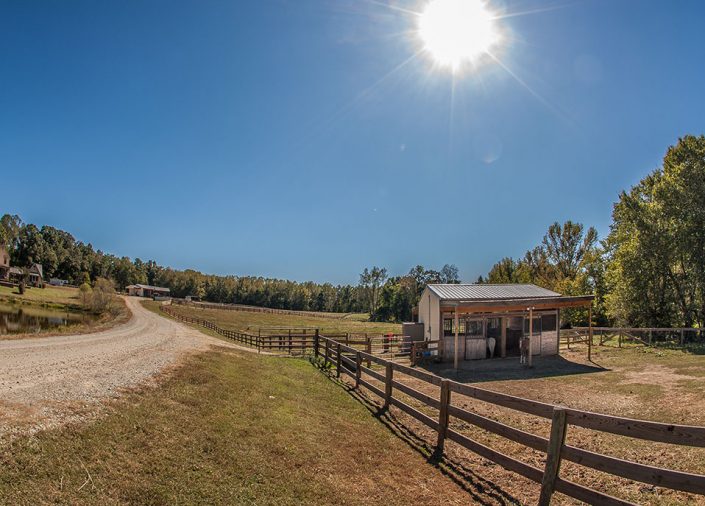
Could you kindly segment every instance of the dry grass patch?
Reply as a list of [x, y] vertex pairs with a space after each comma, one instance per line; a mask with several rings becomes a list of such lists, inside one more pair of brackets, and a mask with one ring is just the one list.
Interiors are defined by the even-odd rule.
[[326, 332], [336, 333], [345, 332], [379, 334], [392, 332], [393, 333], [401, 333], [401, 324], [362, 321], [353, 318], [333, 319], [281, 314], [276, 314], [214, 309], [202, 309], [191, 306], [173, 305], [172, 309], [182, 315], [207, 319], [226, 329], [257, 332], [258, 329], [268, 327], [286, 327], [291, 328], [312, 327], [321, 329], [322, 334]]

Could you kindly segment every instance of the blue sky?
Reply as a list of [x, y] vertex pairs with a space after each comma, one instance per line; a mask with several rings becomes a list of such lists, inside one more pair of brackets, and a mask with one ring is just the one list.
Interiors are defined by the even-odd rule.
[[703, 134], [705, 71], [703, 63], [705, 4], [698, 1], [489, 1], [490, 7], [502, 13], [536, 12], [499, 21], [508, 36], [499, 64], [488, 62], [474, 71], [457, 75], [437, 69], [419, 50], [412, 16], [395, 7], [419, 11], [424, 1], [325, 0], [53, 2], [0, 0], [0, 211], [20, 214], [26, 221], [63, 228], [104, 251], [212, 273], [269, 276], [301, 280], [355, 282], [364, 266], [381, 265], [398, 275], [418, 263], [435, 268], [454, 262], [465, 280], [474, 280], [502, 256], [518, 256], [538, 242], [552, 221], [570, 219], [596, 226], [602, 237], [608, 232], [612, 205], [619, 194], [658, 165], [667, 147], [684, 134]]

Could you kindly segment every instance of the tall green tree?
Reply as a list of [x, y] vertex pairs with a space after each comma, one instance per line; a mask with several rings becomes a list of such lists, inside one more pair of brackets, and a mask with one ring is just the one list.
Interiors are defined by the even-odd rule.
[[610, 313], [615, 320], [637, 326], [705, 326], [705, 136], [686, 136], [667, 150], [662, 166], [654, 171], [627, 192], [623, 192], [613, 209], [613, 223], [607, 242], [609, 260], [606, 277], [610, 292], [607, 300]]

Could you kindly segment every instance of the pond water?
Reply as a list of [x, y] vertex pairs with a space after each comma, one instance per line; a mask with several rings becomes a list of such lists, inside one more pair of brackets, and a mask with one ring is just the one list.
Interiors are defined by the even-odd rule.
[[70, 312], [31, 307], [21, 307], [0, 304], [0, 335], [28, 333], [35, 333], [78, 324], [95, 320], [94, 316], [78, 312]]

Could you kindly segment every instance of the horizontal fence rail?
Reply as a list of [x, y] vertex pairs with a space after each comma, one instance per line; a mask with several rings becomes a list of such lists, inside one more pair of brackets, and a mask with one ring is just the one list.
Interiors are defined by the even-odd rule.
[[[663, 423], [589, 412], [522, 398], [446, 379], [420, 369], [391, 361], [371, 351], [370, 340], [354, 340], [348, 335], [324, 336], [317, 332], [305, 334], [289, 333], [262, 336], [223, 329], [206, 320], [181, 315], [168, 306], [161, 306], [162, 311], [182, 321], [202, 326], [243, 344], [255, 347], [259, 350], [284, 350], [290, 353], [311, 351], [315, 360], [321, 361], [324, 367], [334, 369], [336, 376], [347, 375], [357, 388], [364, 388], [381, 398], [384, 408], [393, 406], [437, 432], [435, 457], [443, 455], [446, 441], [451, 441], [487, 459], [540, 485], [539, 505], [548, 505], [555, 491], [591, 504], [628, 505], [633, 503], [560, 477], [560, 465], [563, 460], [626, 479], [679, 491], [705, 495], [705, 475], [697, 474], [638, 463], [572, 446], [566, 443], [566, 433], [570, 426], [648, 441], [691, 447], [705, 448], [705, 427]], [[473, 399], [548, 420], [551, 424], [550, 436], [546, 438], [511, 426], [452, 404], [457, 396]], [[541, 469], [479, 442], [453, 428], [452, 420], [458, 420], [545, 454], [545, 467]], [[401, 381], [404, 376], [414, 378], [439, 390], [437, 396], [422, 392]], [[411, 400], [398, 398], [399, 392]]]
[[[688, 327], [675, 327], [671, 328], [647, 327], [592, 327], [593, 337], [593, 345], [596, 338], [600, 345], [616, 339], [618, 347], [622, 347], [623, 343], [634, 343], [647, 346], [653, 346], [664, 345], [684, 347], [690, 344], [705, 344], [705, 329]], [[561, 341], [565, 343], [570, 347], [572, 343], [588, 343], [590, 327], [575, 327], [570, 329], [562, 329], [560, 333]]]

